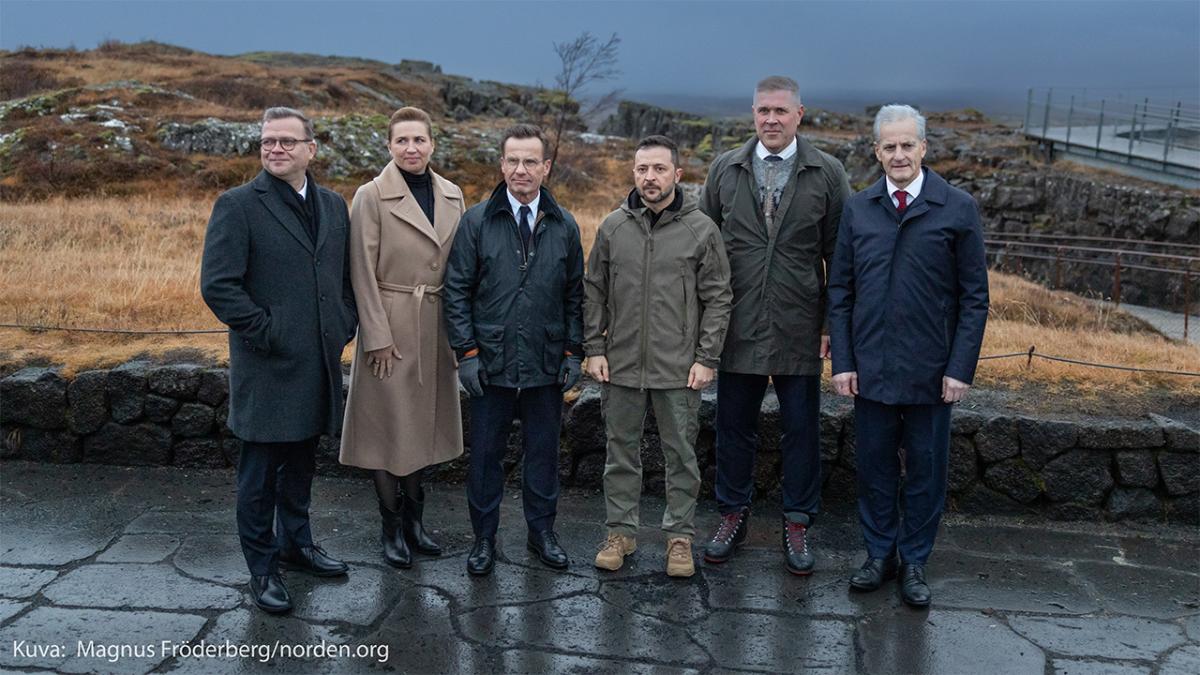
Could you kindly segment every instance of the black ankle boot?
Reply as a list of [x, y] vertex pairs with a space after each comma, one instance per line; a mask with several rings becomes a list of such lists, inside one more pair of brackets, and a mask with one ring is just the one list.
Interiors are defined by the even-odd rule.
[[400, 528], [400, 514], [387, 508], [381, 501], [379, 507], [382, 522], [381, 539], [385, 561], [390, 565], [400, 568], [409, 568], [412, 564], [412, 557], [411, 553]]
[[404, 540], [417, 552], [425, 555], [438, 556], [443, 552], [441, 546], [429, 536], [423, 525], [423, 510], [425, 502], [423, 488], [418, 487], [414, 496], [408, 490], [404, 494], [401, 510], [401, 526]]

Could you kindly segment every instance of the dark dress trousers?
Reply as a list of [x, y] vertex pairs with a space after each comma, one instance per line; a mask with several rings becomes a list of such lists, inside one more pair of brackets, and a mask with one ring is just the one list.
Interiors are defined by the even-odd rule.
[[[291, 186], [263, 171], [252, 181], [224, 193], [217, 199], [207, 227], [201, 271], [201, 293], [212, 312], [229, 327], [229, 428], [244, 442], [238, 468], [238, 521], [243, 550], [252, 575], [273, 574], [279, 549], [312, 545], [308, 522], [308, 502], [318, 436], [338, 434], [342, 419], [341, 351], [353, 337], [357, 323], [348, 267], [348, 213], [343, 197], [308, 178], [307, 199], [302, 202]], [[272, 533], [272, 520], [279, 516], [278, 533]]]
[[[945, 499], [950, 432], [950, 406], [942, 402], [942, 376], [971, 384], [982, 342], [988, 311], [987, 268], [978, 206], [970, 195], [950, 185], [935, 172], [925, 167], [924, 185], [919, 195], [901, 215], [888, 196], [884, 177], [846, 202], [830, 277], [828, 315], [834, 374], [857, 371], [859, 392], [855, 405], [856, 446], [860, 515], [869, 556], [883, 558], [898, 550], [903, 562], [924, 564], [932, 548]], [[898, 452], [902, 446], [906, 465], [902, 525], [896, 510], [900, 469]]]
[[523, 509], [530, 531], [552, 530], [556, 513], [559, 484], [557, 468], [562, 397], [558, 376], [566, 351], [582, 357], [583, 256], [578, 225], [570, 213], [558, 206], [548, 190], [541, 188], [538, 216], [527, 254], [508, 200], [506, 185], [501, 183], [488, 200], [474, 206], [463, 215], [448, 259], [443, 291], [444, 311], [450, 343], [459, 359], [476, 347], [487, 381], [483, 395], [470, 400], [468, 499], [472, 524], [476, 537], [496, 537], [504, 477], [502, 462], [514, 416], [520, 419], [523, 436]]

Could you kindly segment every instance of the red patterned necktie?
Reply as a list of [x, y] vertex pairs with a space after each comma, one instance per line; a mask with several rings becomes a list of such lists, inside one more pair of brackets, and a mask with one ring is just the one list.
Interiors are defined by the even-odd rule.
[[897, 208], [897, 212], [902, 213], [906, 210], [908, 194], [905, 190], [896, 190], [895, 195], [898, 201]]

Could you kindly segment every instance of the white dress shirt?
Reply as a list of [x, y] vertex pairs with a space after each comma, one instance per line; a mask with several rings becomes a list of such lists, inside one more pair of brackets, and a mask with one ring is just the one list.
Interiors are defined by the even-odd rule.
[[[906, 206], [911, 205], [920, 193], [923, 185], [924, 177], [924, 169], [921, 169], [917, 177], [907, 186], [903, 189], [908, 195]], [[899, 201], [895, 193], [900, 190], [891, 180], [888, 176], [886, 182], [887, 191], [895, 207], [899, 207]]]
[[529, 226], [531, 234], [535, 227], [540, 199], [540, 191], [529, 204], [522, 204], [510, 191], [506, 190], [507, 195], [513, 215], [515, 221], [520, 225], [521, 221], [519, 213], [519, 209], [523, 206], [528, 206], [530, 209], [530, 217]]
[[794, 137], [790, 144], [781, 151], [777, 153], [770, 152], [760, 140], [756, 146], [756, 154], [760, 159], [764, 159], [768, 156], [774, 154], [780, 157], [781, 159], [786, 160], [793, 156], [797, 151], [798, 145], [797, 141]]

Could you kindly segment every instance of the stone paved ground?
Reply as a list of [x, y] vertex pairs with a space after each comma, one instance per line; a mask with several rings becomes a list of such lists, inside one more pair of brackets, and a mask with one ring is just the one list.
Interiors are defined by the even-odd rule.
[[[287, 578], [297, 608], [288, 618], [270, 618], [256, 611], [242, 588], [247, 577], [235, 536], [231, 473], [8, 462], [0, 465], [0, 669], [111, 672], [568, 672], [643, 673], [773, 671], [968, 673], [1200, 673], [1200, 575], [1196, 531], [1156, 526], [1092, 526], [955, 518], [946, 522], [929, 571], [936, 602], [930, 611], [912, 611], [899, 601], [894, 583], [868, 596], [848, 594], [844, 579], [860, 558], [858, 528], [846, 507], [825, 516], [811, 534], [820, 558], [815, 576], [794, 579], [781, 568], [775, 508], [765, 505], [754, 518], [750, 544], [730, 564], [703, 566], [690, 581], [666, 578], [663, 535], [647, 528], [629, 565], [618, 573], [600, 573], [589, 564], [601, 533], [602, 498], [594, 493], [564, 493], [557, 528], [574, 562], [566, 574], [544, 569], [524, 550], [519, 501], [507, 499], [502, 519], [501, 560], [491, 578], [469, 579], [463, 566], [470, 538], [461, 486], [436, 487], [429, 515], [449, 553], [399, 572], [380, 563], [373, 498], [365, 481], [319, 479], [315, 489], [314, 528], [327, 551], [352, 563], [345, 580], [317, 581], [295, 574]], [[371, 657], [291, 658], [188, 657], [178, 645], [207, 646], [339, 645], [389, 651], [386, 663]], [[703, 502], [698, 520], [705, 531], [717, 519], [711, 502]], [[647, 498], [642, 518], [656, 523], [662, 501]]]

